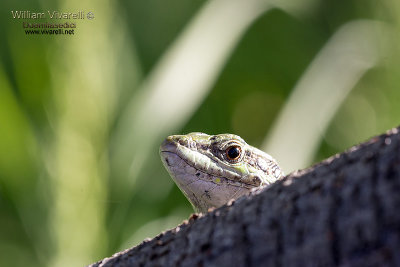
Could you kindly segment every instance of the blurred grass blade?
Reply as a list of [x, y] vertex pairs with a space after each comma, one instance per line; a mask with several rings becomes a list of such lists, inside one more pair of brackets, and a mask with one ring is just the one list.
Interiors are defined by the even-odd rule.
[[264, 142], [262, 148], [277, 159], [286, 173], [298, 168], [303, 168], [310, 164], [323, 137], [325, 131], [338, 108], [351, 90], [365, 73], [378, 62], [380, 56], [379, 45], [387, 29], [381, 22], [361, 20], [348, 23], [340, 28], [321, 50], [299, 81], [272, 128], [270, 133]]
[[[51, 214], [51, 230], [56, 246], [50, 266], [81, 266], [95, 261], [105, 254], [108, 248], [106, 225], [106, 214], [108, 191], [108, 164], [107, 149], [109, 132], [114, 110], [120, 92], [117, 77], [131, 65], [125, 65], [117, 60], [127, 53], [124, 43], [125, 29], [118, 19], [118, 14], [110, 1], [93, 2], [65, 1], [59, 10], [74, 10], [78, 6], [87, 12], [92, 11], [96, 19], [81, 21], [75, 36], [61, 37], [54, 42], [59, 41], [49, 53], [49, 62], [52, 66], [52, 76], [56, 114], [50, 114], [55, 137], [47, 159], [54, 198]], [[130, 69], [132, 77], [136, 76], [135, 70]]]
[[[15, 208], [18, 218], [12, 220], [7, 216], [2, 216], [1, 228], [7, 232], [2, 234], [0, 245], [0, 250], [3, 255], [18, 257], [14, 262], [28, 265], [32, 259], [37, 260], [44, 264], [46, 256], [45, 250], [48, 242], [49, 242], [47, 233], [43, 233], [41, 227], [45, 226], [46, 220], [40, 200], [41, 196], [36, 188], [43, 178], [38, 176], [32, 175], [38, 172], [40, 164], [38, 145], [32, 126], [23, 108], [18, 100], [13, 93], [13, 89], [3, 69], [3, 65], [0, 65], [0, 206], [3, 210], [7, 204]], [[16, 245], [21, 237], [27, 243], [19, 246]], [[4, 263], [5, 257], [0, 259], [0, 265]], [[18, 236], [12, 235], [19, 231]], [[8, 206], [7, 209], [13, 209]]]

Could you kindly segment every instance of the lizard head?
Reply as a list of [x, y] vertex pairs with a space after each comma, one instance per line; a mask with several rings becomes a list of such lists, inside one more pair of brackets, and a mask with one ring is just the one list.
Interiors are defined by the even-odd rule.
[[224, 205], [231, 199], [235, 199], [247, 193], [253, 188], [262, 187], [271, 184], [282, 176], [282, 174], [275, 160], [267, 154], [247, 144], [243, 139], [236, 135], [230, 134], [209, 135], [202, 133], [190, 133], [186, 135], [175, 135], [167, 137], [160, 147], [160, 152], [161, 158], [166, 168], [175, 182], [192, 204], [196, 211], [205, 212], [212, 207], [218, 207]]

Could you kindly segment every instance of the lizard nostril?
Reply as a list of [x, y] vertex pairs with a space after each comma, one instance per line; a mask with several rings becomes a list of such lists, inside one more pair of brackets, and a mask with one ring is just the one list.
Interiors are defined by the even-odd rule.
[[167, 157], [164, 157], [164, 159], [167, 165], [170, 166], [170, 165], [169, 161]]

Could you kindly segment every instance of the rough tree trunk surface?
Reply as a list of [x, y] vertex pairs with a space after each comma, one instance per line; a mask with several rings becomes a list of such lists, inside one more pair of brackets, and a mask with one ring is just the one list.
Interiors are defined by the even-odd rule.
[[91, 265], [93, 266], [275, 266], [400, 266], [400, 128], [396, 128], [383, 135], [374, 138], [341, 154], [328, 159], [306, 170], [292, 174], [260, 193], [239, 199], [230, 206], [226, 206], [199, 217], [194, 216], [187, 222], [148, 241]]

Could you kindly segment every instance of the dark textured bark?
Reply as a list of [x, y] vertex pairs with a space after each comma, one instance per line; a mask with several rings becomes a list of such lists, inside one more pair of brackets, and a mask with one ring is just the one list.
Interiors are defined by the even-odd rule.
[[240, 199], [231, 205], [223, 207], [198, 218], [194, 218], [172, 230], [161, 234], [153, 239], [90, 266], [94, 266], [255, 266], [400, 266], [400, 129], [396, 128], [386, 134], [374, 138], [341, 154], [328, 159], [306, 170], [292, 174], [258, 194]]

